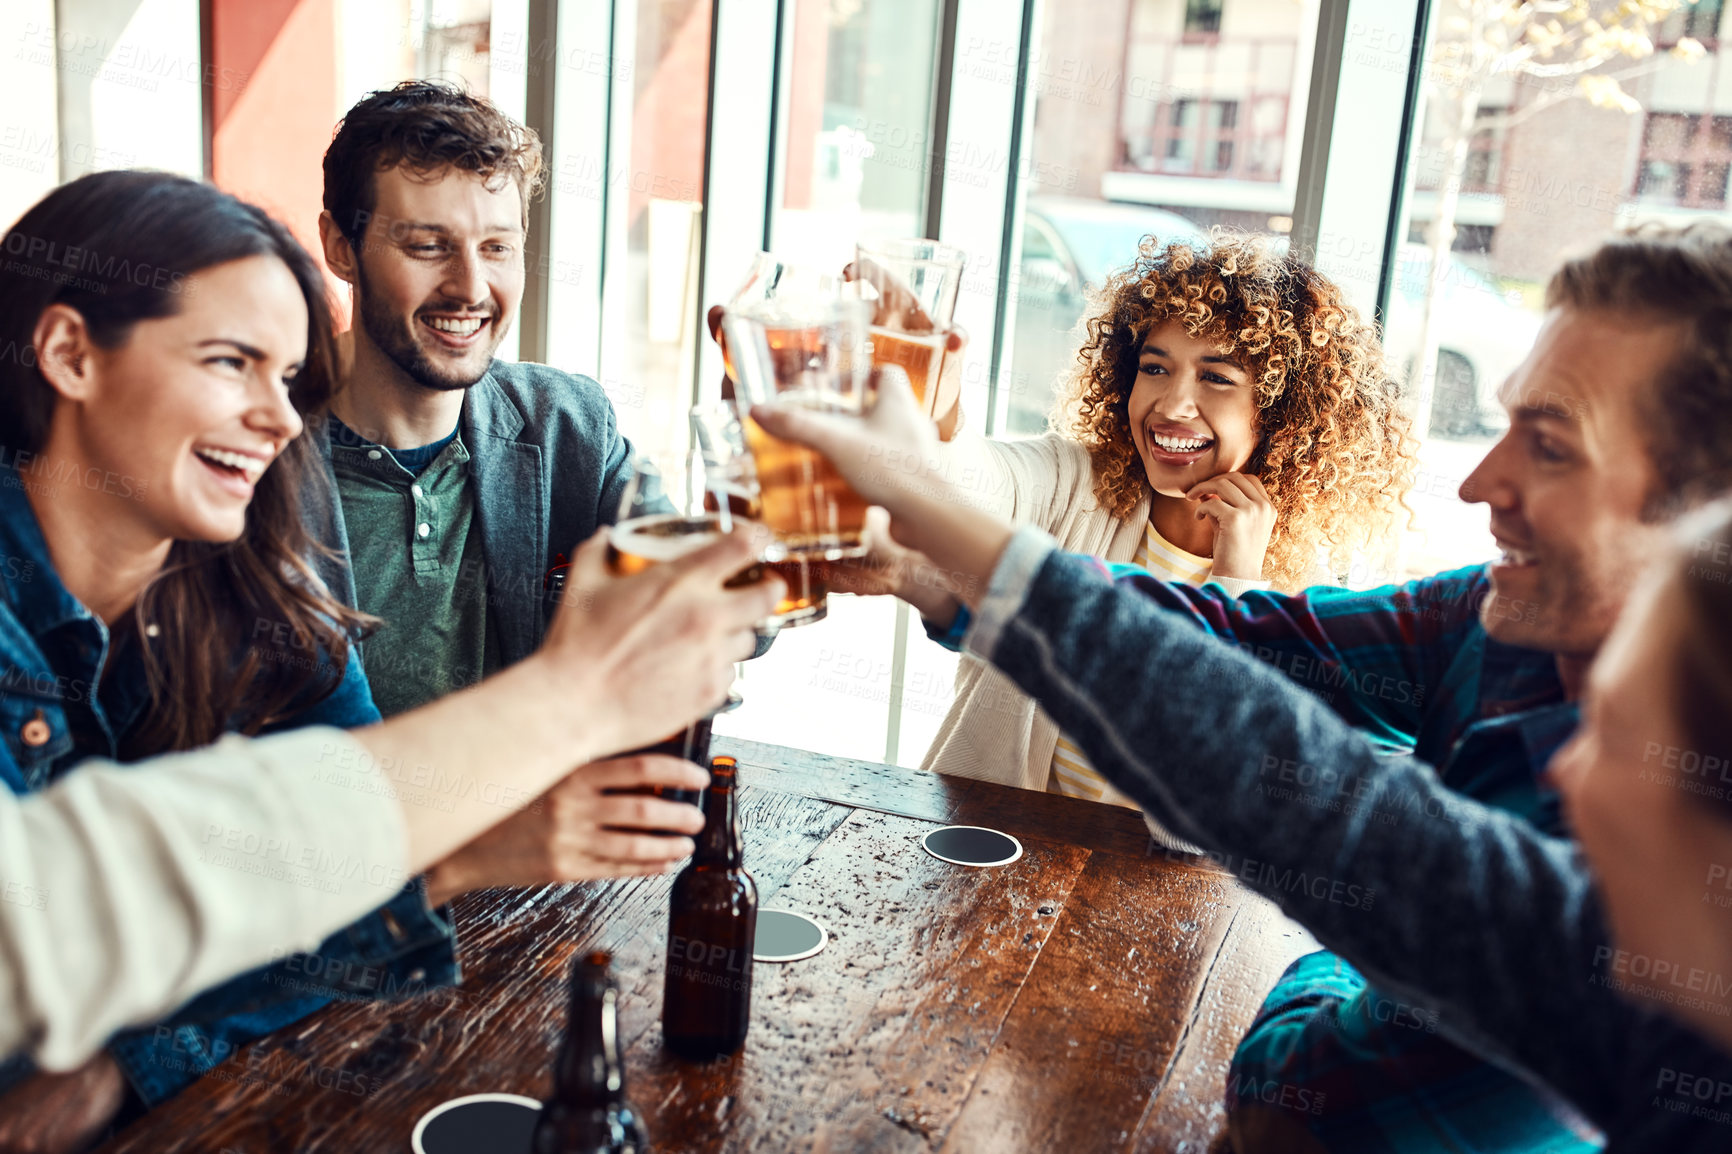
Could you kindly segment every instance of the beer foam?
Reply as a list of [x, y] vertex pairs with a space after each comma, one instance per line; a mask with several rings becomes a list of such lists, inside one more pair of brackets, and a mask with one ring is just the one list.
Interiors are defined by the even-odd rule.
[[841, 394], [834, 391], [803, 387], [777, 392], [770, 407], [779, 408], [795, 408], [819, 412], [839, 413], [858, 416], [863, 408], [863, 396], [855, 394]]
[[650, 562], [663, 563], [673, 561], [720, 539], [722, 534], [717, 517], [689, 518], [674, 513], [637, 518], [614, 526], [610, 529], [610, 544], [618, 551]]

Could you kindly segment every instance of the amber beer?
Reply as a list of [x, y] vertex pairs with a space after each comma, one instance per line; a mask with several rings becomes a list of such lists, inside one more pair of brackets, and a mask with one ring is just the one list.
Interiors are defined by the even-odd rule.
[[[863, 301], [834, 300], [764, 311], [775, 315], [729, 313], [722, 325], [732, 347], [731, 358], [743, 407], [758, 403], [859, 416], [863, 409], [869, 377], [868, 305]], [[772, 436], [747, 415], [741, 421], [745, 444], [753, 459], [763, 523], [773, 531], [789, 555], [832, 560], [864, 554], [863, 536], [867, 504], [826, 459], [814, 450]]]
[[879, 326], [870, 328], [874, 365], [880, 367], [891, 365], [900, 366], [907, 375], [914, 394], [927, 416], [935, 419], [939, 410], [939, 391], [947, 334], [942, 332], [927, 335], [898, 332]]
[[[772, 436], [748, 416], [742, 420], [747, 444], [754, 458], [758, 477], [763, 523], [773, 530], [790, 554], [838, 558], [863, 553], [862, 537], [868, 506], [823, 455], [812, 449]], [[795, 393], [777, 396], [777, 405], [831, 411], [836, 407]]]
[[620, 1049], [620, 1033], [617, 1017], [618, 989], [609, 972], [610, 954], [598, 951], [582, 956], [572, 967], [570, 1013], [566, 1036], [554, 1066], [554, 1093], [543, 1106], [530, 1142], [533, 1154], [645, 1154], [650, 1149], [640, 1115], [625, 1098], [625, 1068]]
[[[828, 578], [825, 563], [801, 556], [763, 563], [764, 568], [782, 578], [787, 588], [787, 593], [774, 609], [772, 616], [779, 627], [786, 628], [813, 623], [827, 617]], [[730, 516], [761, 522], [762, 510], [757, 495], [730, 489], [726, 494]], [[714, 489], [706, 489], [704, 500], [706, 511], [719, 512], [720, 504]]]
[[662, 1017], [664, 1044], [675, 1054], [697, 1061], [737, 1052], [744, 1043], [749, 1025], [757, 898], [755, 882], [744, 869], [736, 800], [736, 761], [726, 756], [712, 759], [710, 785], [705, 794], [705, 828], [699, 836], [694, 857], [673, 883], [670, 901], [669, 933]]
[[[610, 529], [608, 560], [610, 567], [617, 576], [630, 577], [644, 572], [656, 564], [673, 561], [720, 539], [723, 534], [719, 515], [685, 516], [675, 513], [641, 517], [617, 524]], [[751, 584], [763, 577], [761, 564], [752, 564], [723, 584], [727, 587], [738, 587]]]

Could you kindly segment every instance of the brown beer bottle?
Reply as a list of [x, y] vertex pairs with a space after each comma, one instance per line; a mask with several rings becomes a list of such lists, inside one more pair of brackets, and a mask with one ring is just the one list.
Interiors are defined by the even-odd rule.
[[749, 1025], [753, 951], [758, 897], [754, 881], [744, 869], [737, 814], [735, 758], [720, 755], [711, 761], [711, 782], [704, 797], [705, 827], [698, 837], [693, 858], [672, 884], [669, 935], [662, 1021], [665, 1046], [682, 1057], [701, 1060], [735, 1052], [743, 1045]]
[[597, 950], [578, 959], [573, 965], [571, 981], [571, 1007], [566, 1038], [556, 1061], [553, 1094], [542, 1110], [532, 1137], [532, 1154], [645, 1154], [650, 1149], [640, 1116], [625, 1098], [623, 1058], [621, 1054], [617, 1015], [618, 989], [609, 972], [610, 954]]

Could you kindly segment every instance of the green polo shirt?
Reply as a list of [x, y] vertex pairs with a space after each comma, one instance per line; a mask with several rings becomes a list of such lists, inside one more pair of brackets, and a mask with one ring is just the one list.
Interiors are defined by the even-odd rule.
[[[350, 546], [350, 557], [359, 609], [382, 619], [384, 624], [362, 644], [362, 657], [375, 702], [385, 718], [409, 710], [474, 683], [499, 666], [497, 639], [489, 632], [483, 544], [468, 467], [470, 454], [456, 435], [416, 474], [388, 449], [366, 441], [333, 419], [332, 459]], [[403, 454], [413, 465], [416, 450]]]

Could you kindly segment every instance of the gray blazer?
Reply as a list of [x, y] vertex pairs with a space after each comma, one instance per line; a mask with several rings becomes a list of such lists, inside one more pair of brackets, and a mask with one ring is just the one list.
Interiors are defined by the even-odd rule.
[[[486, 376], [467, 392], [459, 424], [469, 453], [484, 549], [491, 629], [497, 630], [502, 663], [513, 664], [532, 654], [544, 638], [554, 601], [542, 591], [545, 572], [599, 528], [614, 521], [623, 491], [632, 474], [632, 445], [618, 431], [613, 407], [597, 381], [542, 365], [494, 360]], [[318, 570], [334, 594], [350, 606], [357, 604], [354, 582], [347, 563], [349, 538], [331, 467], [331, 449], [326, 422], [314, 420], [310, 432], [325, 465], [322, 475], [312, 476], [302, 507], [316, 538], [338, 554], [321, 560]]]

